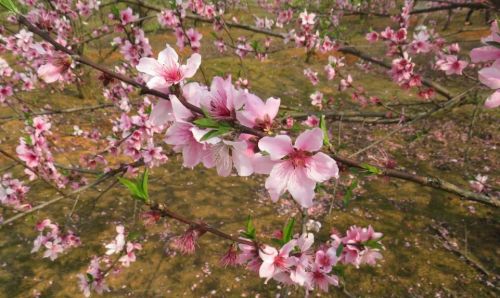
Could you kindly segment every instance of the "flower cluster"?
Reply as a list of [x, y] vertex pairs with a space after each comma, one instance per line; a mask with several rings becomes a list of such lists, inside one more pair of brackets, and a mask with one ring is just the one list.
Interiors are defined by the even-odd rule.
[[23, 182], [17, 179], [14, 179], [10, 173], [7, 173], [0, 177], [0, 204], [2, 205], [11, 207], [17, 210], [25, 211], [31, 209], [31, 204], [26, 202], [25, 199], [26, 194], [29, 190], [29, 187], [25, 186]]
[[[170, 94], [170, 104], [161, 100], [153, 109], [152, 116], [160, 124], [171, 123], [166, 133], [165, 142], [173, 146], [174, 150], [182, 153], [185, 167], [193, 167], [202, 162], [207, 168], [216, 167], [218, 175], [227, 176], [232, 172], [233, 164], [239, 176], [247, 176], [253, 173], [270, 175], [265, 185], [274, 201], [288, 189], [297, 202], [305, 207], [311, 207], [314, 194], [314, 188], [317, 182], [324, 182], [333, 177], [338, 178], [338, 169], [333, 159], [322, 153], [313, 153], [321, 149], [323, 141], [323, 132], [319, 129], [304, 132], [297, 139], [295, 147], [291, 146], [291, 140], [288, 136], [266, 137], [258, 141], [252, 135], [241, 134], [228, 141], [220, 136], [229, 134], [231, 130], [229, 124], [237, 122], [245, 127], [258, 129], [265, 132], [271, 132], [274, 127], [274, 120], [279, 109], [280, 99], [270, 98], [265, 102], [245, 89], [237, 89], [232, 83], [230, 78], [215, 77], [209, 89], [197, 83], [190, 83], [182, 85], [185, 79], [193, 76], [201, 61], [198, 54], [194, 54], [185, 65], [179, 65], [177, 53], [168, 45], [166, 49], [159, 54], [158, 60], [150, 58], [142, 58], [136, 69], [149, 75], [148, 87], [168, 92], [171, 87], [181, 83], [180, 94]], [[187, 104], [207, 112], [203, 117], [187, 108]]]
[[351, 265], [358, 267], [365, 264], [374, 266], [378, 260], [382, 258], [380, 251], [383, 247], [380, 242], [383, 234], [375, 232], [372, 227], [364, 228], [353, 226], [347, 232], [345, 236], [341, 237], [335, 233], [331, 235], [331, 241], [314, 249], [313, 245], [315, 240], [313, 233], [305, 233], [284, 243], [279, 249], [266, 245], [258, 248], [247, 244], [239, 244], [240, 253], [238, 254], [237, 263], [245, 266], [249, 270], [259, 273], [260, 278], [266, 278], [266, 283], [271, 279], [286, 285], [297, 285], [303, 287], [308, 291], [319, 289], [327, 293], [330, 285], [338, 286], [341, 265]]
[[28, 168], [24, 171], [33, 179], [40, 176], [46, 179], [54, 181], [58, 187], [62, 188], [66, 186], [67, 178], [62, 175], [57, 169], [54, 163], [54, 159], [49, 147], [49, 142], [47, 138], [50, 134], [51, 124], [47, 116], [38, 116], [32, 119], [28, 119], [26, 122], [25, 132], [29, 134], [23, 138], [20, 138], [20, 143], [16, 149], [17, 156], [24, 162]]
[[[136, 251], [143, 249], [141, 244], [127, 239], [124, 227], [125, 226], [119, 225], [116, 228], [117, 235], [114, 240], [107, 244], [105, 244], [106, 252], [104, 256], [100, 257], [93, 257], [87, 269], [85, 274], [79, 274], [78, 276], [80, 289], [83, 293], [85, 297], [90, 297], [92, 290], [99, 294], [109, 290], [105, 279], [108, 273], [112, 270], [116, 273], [120, 272], [119, 264], [123, 267], [129, 267], [131, 263], [136, 261]], [[111, 256], [117, 254], [119, 259], [112, 261]], [[105, 265], [106, 269], [101, 269], [101, 263]]]
[[69, 231], [65, 234], [61, 234], [58, 224], [52, 223], [50, 219], [45, 219], [36, 225], [36, 230], [40, 232], [39, 236], [34, 240], [34, 244], [31, 253], [38, 252], [43, 246], [45, 249], [43, 256], [45, 258], [50, 258], [53, 262], [61, 254], [73, 247], [76, 247], [80, 245], [80, 238], [71, 231]]

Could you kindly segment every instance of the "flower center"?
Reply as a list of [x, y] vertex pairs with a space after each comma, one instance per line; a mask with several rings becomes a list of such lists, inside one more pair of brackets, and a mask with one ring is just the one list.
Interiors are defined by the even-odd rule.
[[288, 156], [294, 167], [294, 168], [301, 167], [305, 167], [306, 164], [310, 156], [310, 153], [306, 151], [294, 149], [294, 151], [288, 155]]
[[182, 80], [182, 75], [179, 68], [172, 68], [170, 69], [166, 69], [163, 75], [165, 80], [170, 83], [176, 83]]

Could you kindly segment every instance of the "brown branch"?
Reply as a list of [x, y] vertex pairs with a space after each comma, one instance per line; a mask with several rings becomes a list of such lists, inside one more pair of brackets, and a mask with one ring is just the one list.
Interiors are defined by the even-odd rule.
[[[375, 166], [379, 171], [380, 169], [380, 176], [385, 176], [392, 177], [408, 181], [414, 182], [421, 185], [431, 187], [440, 190], [455, 194], [465, 199], [474, 201], [496, 207], [500, 207], [500, 200], [495, 197], [490, 197], [479, 193], [475, 193], [461, 188], [456, 185], [436, 177], [426, 176], [422, 176], [401, 171], [398, 170], [386, 169], [382, 167]], [[359, 162], [336, 154], [330, 149], [330, 154], [335, 160], [348, 166], [360, 169], [365, 169], [369, 166], [374, 166], [374, 165]]]
[[[61, 114], [72, 113], [76, 113], [86, 111], [92, 111], [105, 108], [113, 107], [116, 105], [112, 104], [103, 104], [99, 105], [86, 107], [78, 107], [60, 110], [52, 110], [37, 112], [32, 112], [28, 114], [31, 116], [50, 115]], [[3, 116], [5, 117], [0, 117], [0, 121], [3, 121], [17, 119], [18, 119], [22, 120], [26, 118], [23, 116]]]
[[244, 239], [230, 235], [224, 232], [205, 223], [200, 222], [191, 220], [169, 209], [163, 204], [151, 203], [149, 205], [151, 210], [159, 212], [163, 217], [169, 217], [181, 222], [189, 225], [196, 228], [202, 232], [208, 232], [215, 235], [228, 240], [239, 243], [254, 246], [259, 247], [258, 242]]

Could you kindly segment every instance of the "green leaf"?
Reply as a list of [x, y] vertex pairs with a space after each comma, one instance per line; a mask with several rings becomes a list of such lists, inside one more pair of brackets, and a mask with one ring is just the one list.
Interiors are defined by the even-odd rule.
[[204, 128], [217, 128], [221, 125], [216, 120], [206, 117], [208, 118], [203, 118], [197, 119], [194, 121], [193, 122], [198, 126]]
[[364, 246], [375, 249], [382, 249], [383, 247], [381, 243], [376, 240], [372, 240], [374, 239], [370, 240], [369, 240], [363, 243]]
[[118, 7], [114, 5], [111, 8], [111, 12], [116, 19], [120, 19], [120, 11]]
[[344, 278], [345, 276], [345, 267], [342, 265], [335, 265], [337, 266], [333, 266], [332, 269], [333, 273], [338, 276]]
[[0, 0], [0, 6], [2, 6], [9, 11], [15, 13], [19, 13], [19, 9], [16, 6], [12, 0]]
[[347, 207], [349, 203], [353, 196], [353, 191], [358, 185], [358, 180], [356, 179], [354, 180], [353, 180], [349, 186], [348, 186], [344, 195], [343, 204], [344, 202], [344, 207]]
[[282, 240], [283, 244], [285, 244], [291, 240], [293, 236], [293, 229], [295, 222], [295, 218], [290, 219], [283, 230], [283, 236]]
[[368, 164], [364, 163], [360, 165], [368, 171], [373, 174], [379, 175], [383, 173], [383, 171], [379, 168], [375, 166]]
[[141, 192], [136, 183], [126, 178], [120, 177], [118, 178], [120, 183], [127, 187], [133, 196], [141, 196]]
[[256, 235], [256, 230], [254, 226], [250, 214], [247, 219], [246, 227], [246, 231], [245, 234], [247, 234], [248, 238], [251, 239], [255, 239]]
[[341, 253], [342, 254], [344, 247], [344, 246], [341, 242], [341, 245], [340, 243], [336, 250], [336, 256], [339, 257], [340, 257]]
[[30, 146], [34, 145], [33, 144], [33, 140], [32, 142], [31, 136], [25, 136], [24, 139], [25, 143]]
[[94, 281], [94, 276], [92, 274], [88, 273], [86, 273], [87, 280], [90, 284], [91, 283]]
[[221, 127], [221, 128], [207, 132], [200, 140], [201, 141], [205, 141], [212, 138], [225, 134], [231, 130], [229, 128]]
[[328, 129], [326, 123], [325, 115], [321, 115], [320, 120], [320, 121], [319, 125], [323, 132], [323, 144], [329, 146], [330, 144], [329, 136], [328, 131]]
[[149, 201], [148, 186], [148, 177], [149, 171], [148, 173], [148, 168], [146, 168], [141, 178], [141, 186], [142, 194], [144, 195], [144, 199], [145, 199], [147, 203]]
[[[142, 178], [140, 181], [134, 182], [128, 179], [121, 177], [119, 178], [118, 178], [120, 182], [121, 183], [128, 188], [132, 195], [132, 197], [136, 199], [147, 203], [149, 198], [143, 189], [142, 182], [143, 182]], [[146, 178], [146, 182], [147, 184], [147, 180]], [[146, 190], [147, 192], [147, 188], [146, 186]]]
[[127, 238], [130, 242], [131, 241], [137, 240], [140, 236], [141, 235], [140, 232], [136, 231], [132, 231], [134, 232], [130, 232], [127, 236]]

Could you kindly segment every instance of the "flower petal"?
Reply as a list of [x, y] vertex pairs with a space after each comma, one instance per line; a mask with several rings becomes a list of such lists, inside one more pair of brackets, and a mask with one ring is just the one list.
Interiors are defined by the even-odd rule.
[[304, 132], [299, 135], [295, 142], [295, 148], [306, 151], [313, 152], [320, 150], [322, 146], [323, 142], [323, 131], [319, 128], [315, 128], [313, 129], [304, 131]]
[[323, 182], [331, 178], [331, 177], [338, 178], [339, 169], [335, 161], [331, 157], [321, 152], [319, 152], [310, 158], [308, 163], [306, 167], [306, 173], [309, 178], [317, 182]]
[[292, 196], [302, 207], [307, 208], [311, 207], [313, 204], [312, 200], [315, 195], [314, 190], [316, 185], [315, 181], [312, 180], [307, 177], [305, 168], [297, 167], [289, 176], [286, 187]]
[[293, 149], [290, 137], [286, 135], [279, 135], [275, 137], [265, 137], [260, 140], [258, 144], [260, 150], [269, 153], [271, 160], [278, 160], [282, 158], [288, 154], [293, 151]]
[[169, 121], [173, 121], [174, 119], [172, 107], [172, 103], [171, 102], [166, 100], [160, 99], [157, 104], [153, 106], [151, 114], [149, 119], [151, 123], [155, 126], [160, 126], [165, 124]]
[[268, 178], [266, 179], [265, 186], [269, 193], [273, 201], [276, 202], [283, 193], [285, 192], [287, 185], [289, 177], [293, 170], [293, 166], [289, 161], [284, 161], [276, 164], [272, 169]]
[[489, 109], [498, 107], [499, 105], [500, 107], [500, 90], [498, 90], [492, 94], [487, 98], [484, 106]]
[[145, 73], [152, 76], [161, 76], [163, 71], [163, 67], [162, 66], [156, 59], [148, 57], [144, 57], [139, 60], [138, 66], [137, 64], [136, 68], [137, 70], [143, 73]]
[[201, 64], [201, 55], [197, 53], [195, 53], [186, 61], [186, 65], [182, 65], [181, 68], [184, 78], [189, 78], [193, 77], [200, 66]]
[[158, 62], [167, 67], [168, 68], [178, 67], [179, 66], [178, 61], [179, 60], [178, 55], [174, 49], [168, 44], [166, 44], [166, 48], [158, 54]]

